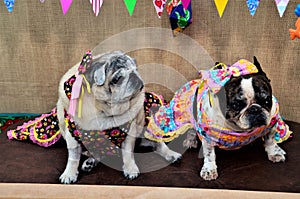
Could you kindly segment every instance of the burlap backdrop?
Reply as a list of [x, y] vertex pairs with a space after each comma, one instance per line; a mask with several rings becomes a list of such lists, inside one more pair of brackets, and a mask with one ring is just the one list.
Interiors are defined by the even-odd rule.
[[[37, 0], [15, 1], [15, 6], [12, 13], [8, 14], [7, 10], [3, 3], [0, 3], [0, 65], [1, 69], [0, 78], [1, 93], [0, 98], [0, 112], [23, 112], [40, 113], [47, 112], [56, 105], [57, 97], [57, 88], [60, 77], [70, 67], [79, 62], [85, 50], [92, 49], [102, 41], [117, 33], [135, 28], [150, 27], [157, 27], [170, 28], [169, 21], [165, 11], [160, 21], [157, 17], [151, 0], [138, 0], [133, 14], [130, 18], [123, 0], [109, 0], [105, 1], [98, 17], [94, 17], [88, 0], [74, 1], [67, 14], [63, 15], [60, 4], [58, 0], [46, 0], [43, 5]], [[299, 96], [300, 74], [299, 69], [300, 55], [300, 40], [290, 41], [288, 29], [294, 27], [296, 16], [293, 11], [297, 3], [291, 0], [283, 18], [279, 17], [274, 1], [261, 1], [258, 9], [254, 17], [249, 14], [245, 1], [229, 1], [229, 2], [221, 20], [212, 0], [193, 0], [192, 4], [193, 12], [193, 24], [183, 32], [204, 46], [214, 60], [230, 64], [241, 58], [252, 59], [253, 55], [256, 55], [272, 82], [274, 93], [281, 103], [281, 111], [286, 119], [300, 122]], [[136, 50], [129, 54], [137, 58], [139, 64], [150, 63], [161, 59], [161, 63], [171, 66], [182, 74], [189, 80], [197, 77], [196, 70], [189, 65], [186, 60], [169, 52], [152, 49]], [[164, 95], [169, 100], [173, 92], [164, 87], [148, 85], [148, 89], [152, 89]]]

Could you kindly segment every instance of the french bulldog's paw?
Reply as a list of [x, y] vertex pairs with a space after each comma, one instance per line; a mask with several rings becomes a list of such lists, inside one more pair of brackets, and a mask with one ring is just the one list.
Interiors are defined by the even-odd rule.
[[182, 158], [182, 155], [181, 154], [171, 150], [169, 150], [169, 151], [165, 157], [165, 159], [169, 162], [173, 163], [180, 162]]
[[200, 174], [201, 177], [205, 180], [215, 180], [218, 176], [217, 170], [217, 166], [212, 162], [208, 162], [210, 163], [205, 163], [202, 168]]
[[268, 159], [273, 162], [275, 163], [278, 162], [284, 162], [285, 160], [285, 158], [286, 152], [277, 145], [273, 145], [271, 146], [265, 148], [265, 149], [268, 155]]
[[187, 138], [187, 140], [186, 138], [183, 142], [183, 147], [188, 148], [197, 148], [197, 142], [198, 144], [197, 140], [193, 139], [192, 140]]
[[198, 143], [196, 133], [197, 132], [193, 129], [189, 129], [191, 130], [188, 130], [186, 139], [183, 142], [183, 147], [188, 148], [196, 148], [198, 147]]
[[132, 164], [129, 165], [131, 166], [126, 166], [124, 163], [123, 168], [123, 173], [126, 178], [132, 180], [138, 177], [140, 173], [138, 168], [136, 164], [132, 163]]
[[285, 160], [285, 156], [282, 154], [277, 154], [273, 155], [268, 155], [268, 159], [273, 162], [275, 163], [280, 162], [284, 162]]
[[96, 158], [95, 160], [93, 157], [90, 157], [84, 161], [82, 165], [81, 170], [85, 172], [90, 172], [97, 164]]
[[62, 184], [68, 184], [75, 183], [77, 180], [79, 171], [78, 173], [78, 171], [74, 173], [70, 172], [66, 170], [65, 170], [63, 174], [61, 175], [59, 179]]

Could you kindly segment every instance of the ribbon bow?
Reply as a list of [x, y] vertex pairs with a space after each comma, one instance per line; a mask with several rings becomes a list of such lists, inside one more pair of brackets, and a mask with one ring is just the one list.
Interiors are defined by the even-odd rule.
[[[222, 63], [218, 64], [211, 69], [209, 70], [204, 71], [200, 71], [203, 80], [203, 84], [206, 84], [210, 91], [214, 92], [215, 93], [219, 92], [222, 87], [229, 81], [231, 77], [237, 77], [250, 74], [257, 73], [258, 71], [257, 67], [252, 63], [247, 60], [243, 59], [242, 59], [237, 62], [232, 65], [233, 66], [226, 65]], [[223, 66], [222, 67], [221, 69], [215, 68], [219, 66]]]
[[78, 71], [76, 75], [76, 79], [73, 85], [69, 108], [69, 114], [73, 116], [75, 115], [76, 108], [77, 104], [77, 100], [79, 97], [78, 111], [78, 115], [79, 119], [81, 117], [82, 103], [82, 99], [85, 91], [83, 86], [82, 84], [84, 79], [87, 89], [88, 93], [91, 93], [90, 85], [86, 78], [84, 74], [89, 67], [91, 67], [92, 63], [92, 56], [91, 51], [87, 51], [83, 57], [81, 62], [78, 68]]

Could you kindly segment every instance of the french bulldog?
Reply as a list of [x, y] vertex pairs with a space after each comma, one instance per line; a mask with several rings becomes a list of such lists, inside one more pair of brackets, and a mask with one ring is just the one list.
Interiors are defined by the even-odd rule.
[[[144, 106], [144, 100], [145, 94], [144, 87], [144, 83], [138, 71], [135, 59], [120, 51], [114, 51], [92, 57], [91, 53], [87, 52], [82, 61], [74, 66], [66, 73], [62, 77], [59, 84], [59, 96], [57, 104], [57, 115], [59, 122], [60, 132], [66, 141], [68, 150], [68, 159], [66, 167], [60, 178], [61, 183], [69, 184], [77, 181], [79, 164], [82, 152], [82, 142], [87, 150], [89, 158], [84, 161], [81, 168], [84, 171], [89, 171], [101, 160], [99, 154], [91, 154], [91, 148], [87, 147], [83, 142], [85, 138], [90, 139], [86, 143], [91, 143], [94, 138], [88, 138], [94, 135], [94, 131], [100, 132], [109, 129], [118, 128], [122, 126], [127, 126], [128, 131], [123, 133], [125, 138], [118, 138], [115, 140], [124, 139], [120, 146], [122, 154], [123, 166], [123, 173], [126, 178], [133, 179], [139, 175], [139, 169], [136, 165], [133, 152], [136, 139], [143, 132], [145, 119]], [[176, 160], [182, 156], [168, 149], [164, 142], [156, 144], [156, 152], [162, 155], [168, 160]], [[73, 125], [65, 123], [67, 114], [78, 130], [82, 132], [79, 138], [73, 135], [77, 130], [72, 131], [69, 127]], [[73, 95], [76, 96], [76, 88], [78, 78], [82, 80], [79, 90], [77, 87], [77, 100], [75, 105], [72, 105]], [[68, 88], [72, 78], [76, 78], [72, 88]], [[78, 107], [75, 111], [73, 107]]]
[[148, 139], [159, 142], [170, 141], [182, 134], [188, 131], [186, 140], [182, 144], [188, 148], [197, 147], [197, 134], [202, 143], [204, 164], [199, 175], [206, 180], [215, 180], [218, 176], [215, 151], [214, 148], [217, 147], [230, 150], [239, 148], [250, 143], [260, 137], [264, 137], [264, 147], [270, 161], [275, 162], [281, 162], [285, 161], [286, 152], [277, 145], [277, 141], [282, 137], [287, 138], [291, 132], [280, 116], [278, 103], [272, 92], [270, 81], [262, 69], [255, 56], [254, 59], [254, 64], [246, 60], [241, 60], [231, 66], [217, 63], [213, 69], [201, 72], [202, 77], [197, 80], [193, 80], [182, 86], [175, 94], [172, 100], [167, 106], [161, 107], [156, 114], [152, 115], [145, 135]]

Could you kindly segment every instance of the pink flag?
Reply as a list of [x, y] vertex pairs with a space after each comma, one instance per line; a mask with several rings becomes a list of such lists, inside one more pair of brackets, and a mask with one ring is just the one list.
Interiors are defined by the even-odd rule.
[[166, 1], [168, 0], [153, 0], [153, 4], [156, 10], [158, 16], [160, 19], [164, 8], [166, 4]]
[[103, 3], [103, 0], [90, 0], [91, 5], [92, 3], [93, 11], [95, 16], [99, 16], [98, 15], [100, 11], [100, 9]]
[[64, 14], [66, 14], [72, 3], [72, 0], [60, 0], [62, 8]]
[[185, 9], [187, 9], [189, 5], [191, 0], [181, 0], [182, 4]]

